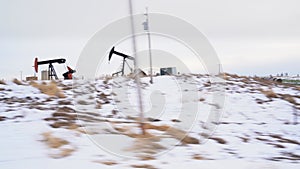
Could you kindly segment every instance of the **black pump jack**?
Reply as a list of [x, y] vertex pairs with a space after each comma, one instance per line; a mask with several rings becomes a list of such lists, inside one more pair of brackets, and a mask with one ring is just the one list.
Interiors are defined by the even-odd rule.
[[48, 68], [49, 74], [49, 79], [52, 79], [54, 76], [57, 81], [58, 79], [58, 77], [52, 64], [55, 63], [62, 64], [66, 62], [66, 59], [60, 58], [62, 59], [57, 59], [42, 61], [38, 61], [37, 57], [36, 59], [35, 57], [34, 67], [37, 74], [38, 70], [38, 65], [49, 64]]
[[123, 57], [122, 68], [122, 70], [114, 73], [113, 72], [112, 76], [117, 75], [118, 75], [120, 72], [123, 77], [124, 75], [125, 62], [126, 63], [127, 63], [128, 67], [129, 66], [127, 62], [126, 62], [126, 59], [129, 59], [134, 61], [135, 60], [134, 57], [127, 55], [123, 53], [121, 53], [117, 51], [115, 51], [115, 47], [113, 47], [110, 52], [109, 55], [108, 61], [109, 60], [110, 61], [112, 57], [113, 54], [119, 55], [119, 56]]

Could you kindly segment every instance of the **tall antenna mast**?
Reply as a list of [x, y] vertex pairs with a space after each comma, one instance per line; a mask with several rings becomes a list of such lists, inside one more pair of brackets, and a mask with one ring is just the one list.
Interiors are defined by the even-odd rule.
[[150, 66], [150, 83], [153, 84], [153, 77], [152, 62], [152, 58], [151, 43], [151, 38], [150, 33], [149, 20], [148, 7], [146, 7], [146, 13], [144, 14], [146, 17], [146, 21], [144, 23], [144, 30], [147, 31], [148, 39], [149, 52]]
[[139, 75], [140, 73], [138, 67], [138, 62], [137, 51], [136, 44], [135, 29], [134, 24], [133, 9], [132, 0], [129, 0], [129, 9], [131, 25], [132, 40], [133, 50], [133, 54], [135, 59], [134, 64], [134, 68], [136, 72], [135, 80], [137, 85], [138, 101], [139, 105], [140, 117], [140, 125], [142, 132], [143, 136], [144, 135], [146, 134], [144, 126], [144, 118], [142, 98], [140, 83], [140, 79]]

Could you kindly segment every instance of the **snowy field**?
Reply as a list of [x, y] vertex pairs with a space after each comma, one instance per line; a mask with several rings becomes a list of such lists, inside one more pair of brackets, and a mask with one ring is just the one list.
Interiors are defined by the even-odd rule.
[[257, 169], [263, 168], [274, 169], [300, 169], [300, 87], [281, 84], [256, 78], [242, 77], [227, 74], [222, 82], [216, 82], [205, 75], [183, 75], [176, 77], [166, 76], [154, 77], [154, 84], [150, 84], [148, 78], [142, 78], [142, 87], [146, 134], [142, 135], [138, 124], [140, 120], [138, 110], [135, 84], [133, 80], [127, 79], [111, 79], [105, 78], [90, 82], [84, 81], [64, 81], [52, 82], [48, 81], [38, 82], [0, 81], [0, 169], [11, 169], [28, 168], [32, 169], [47, 168], [53, 169], [80, 168], [146, 168], [150, 169], [193, 168], [214, 169], [218, 168]]

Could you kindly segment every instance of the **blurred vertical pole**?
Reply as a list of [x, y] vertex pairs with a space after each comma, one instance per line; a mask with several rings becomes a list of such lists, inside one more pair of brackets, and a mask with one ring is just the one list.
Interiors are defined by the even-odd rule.
[[142, 99], [142, 95], [141, 91], [140, 82], [138, 62], [137, 52], [136, 45], [135, 28], [133, 13], [133, 9], [132, 0], [129, 0], [129, 10], [130, 14], [131, 28], [132, 37], [133, 53], [135, 59], [134, 62], [134, 67], [136, 72], [135, 79], [137, 86], [138, 100], [139, 104], [140, 116], [140, 125], [142, 132], [143, 135], [145, 135], [144, 120], [143, 106]]
[[151, 38], [150, 33], [149, 22], [148, 7], [146, 7], [146, 11], [145, 16], [146, 16], [146, 20], [144, 24], [144, 30], [148, 31], [147, 32], [148, 38], [149, 51], [150, 67], [150, 83], [153, 84], [153, 77], [152, 62], [152, 58], [151, 43]]

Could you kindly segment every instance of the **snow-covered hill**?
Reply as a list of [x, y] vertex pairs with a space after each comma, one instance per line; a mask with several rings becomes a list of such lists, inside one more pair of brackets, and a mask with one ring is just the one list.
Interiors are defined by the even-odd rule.
[[154, 77], [154, 84], [148, 83], [148, 78], [142, 78], [142, 87], [146, 135], [141, 134], [135, 84], [132, 79], [119, 78], [115, 79], [103, 78], [93, 81], [74, 81], [38, 82], [0, 81], [0, 169], [17, 168], [133, 168], [240, 168], [300, 168], [300, 86], [287, 85], [255, 78], [226, 74], [223, 81], [215, 81], [206, 75], [183, 75], [174, 77], [168, 76]]

